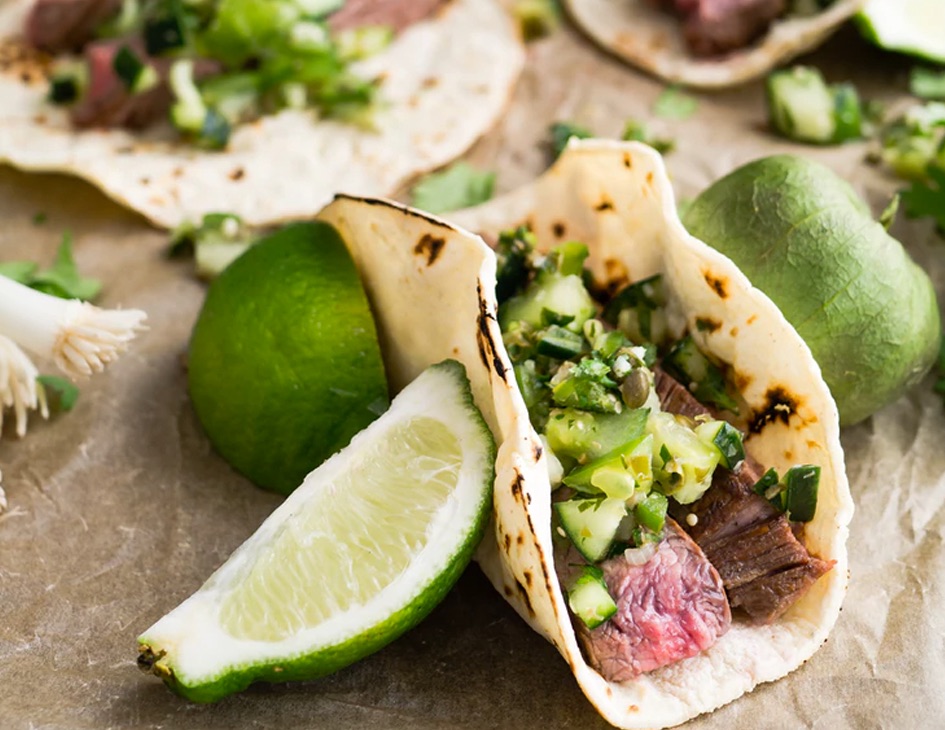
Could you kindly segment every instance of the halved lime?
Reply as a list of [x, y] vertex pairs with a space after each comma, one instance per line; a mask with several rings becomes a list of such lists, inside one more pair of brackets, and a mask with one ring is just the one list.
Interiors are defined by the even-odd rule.
[[419, 622], [446, 594], [469, 561], [481, 537], [491, 505], [495, 452], [493, 438], [474, 404], [463, 366], [451, 360], [429, 368], [397, 396], [387, 412], [352, 440], [351, 444], [308, 475], [293, 493], [196, 593], [139, 637], [139, 666], [162, 677], [173, 690], [194, 701], [209, 702], [244, 688], [254, 681], [280, 681], [313, 678], [333, 672], [377, 650]]
[[867, 0], [855, 20], [865, 37], [883, 48], [913, 55], [937, 62], [945, 62], [945, 3], [941, 0]]

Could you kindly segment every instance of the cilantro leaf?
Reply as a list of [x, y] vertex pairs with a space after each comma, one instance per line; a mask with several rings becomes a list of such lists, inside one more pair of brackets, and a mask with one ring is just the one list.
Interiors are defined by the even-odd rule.
[[912, 69], [910, 76], [910, 91], [913, 95], [923, 99], [934, 100], [945, 100], [945, 72], [930, 69], [922, 67], [916, 67]]
[[411, 191], [412, 205], [431, 213], [440, 213], [472, 206], [489, 200], [492, 196], [496, 173], [478, 170], [466, 162], [460, 161], [441, 171], [427, 175], [417, 182]]
[[669, 119], [683, 120], [689, 118], [697, 109], [698, 103], [696, 98], [682, 91], [678, 86], [670, 85], [662, 91], [653, 104], [653, 113], [657, 116]]
[[51, 392], [55, 397], [49, 401], [51, 407], [55, 410], [63, 412], [69, 411], [74, 407], [79, 395], [79, 390], [77, 386], [66, 378], [52, 375], [41, 375], [37, 378], [37, 382], [48, 392], [47, 395]]
[[572, 137], [576, 137], [580, 139], [585, 139], [595, 137], [592, 132], [584, 127], [565, 121], [563, 122], [556, 122], [551, 125], [549, 129], [551, 137], [551, 143], [554, 159], [557, 159], [563, 151]]
[[35, 263], [27, 261], [0, 262], [0, 274], [32, 288], [60, 298], [90, 300], [97, 296], [101, 288], [101, 283], [97, 280], [80, 276], [73, 257], [71, 235], [64, 233], [54, 264], [48, 269], [40, 271]]
[[46, 270], [38, 272], [33, 275], [29, 284], [30, 287], [61, 298], [72, 299], [91, 300], [101, 291], [101, 284], [98, 280], [80, 277], [73, 257], [71, 236], [66, 232], [63, 237], [53, 266]]
[[4, 276], [13, 280], [21, 284], [29, 285], [33, 275], [38, 267], [34, 262], [26, 261], [13, 261], [11, 262], [0, 262], [0, 276]]
[[929, 182], [913, 181], [908, 189], [902, 191], [902, 201], [905, 207], [906, 214], [911, 218], [928, 216], [933, 218], [939, 231], [945, 231], [945, 167], [935, 164], [930, 164], [927, 169]]

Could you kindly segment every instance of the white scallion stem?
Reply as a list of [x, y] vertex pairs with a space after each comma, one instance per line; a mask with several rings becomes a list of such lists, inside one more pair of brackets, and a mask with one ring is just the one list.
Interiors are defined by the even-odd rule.
[[28, 411], [39, 408], [42, 416], [48, 419], [48, 410], [43, 389], [37, 382], [39, 372], [26, 354], [10, 338], [0, 335], [0, 429], [2, 429], [4, 412], [8, 408], [13, 410], [17, 435], [21, 437], [26, 433]]
[[73, 379], [101, 371], [127, 349], [128, 345], [142, 328], [147, 315], [139, 310], [106, 310], [78, 300], [66, 300], [36, 291], [0, 275], [0, 334], [5, 335], [36, 356], [53, 360], [63, 372]]

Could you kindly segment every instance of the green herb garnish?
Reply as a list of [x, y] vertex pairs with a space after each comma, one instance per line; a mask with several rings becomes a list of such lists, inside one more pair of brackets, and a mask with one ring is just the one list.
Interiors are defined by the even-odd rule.
[[431, 213], [440, 213], [472, 206], [488, 201], [492, 196], [496, 176], [494, 172], [480, 171], [464, 161], [460, 161], [439, 172], [429, 174], [418, 181], [411, 191], [412, 204], [416, 207]]

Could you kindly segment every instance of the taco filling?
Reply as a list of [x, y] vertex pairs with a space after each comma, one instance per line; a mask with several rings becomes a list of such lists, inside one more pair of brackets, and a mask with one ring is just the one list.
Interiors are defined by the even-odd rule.
[[[630, 284], [605, 301], [594, 301], [583, 264], [589, 249], [579, 242], [564, 243], [542, 257], [534, 252], [534, 236], [524, 227], [500, 235], [497, 293], [503, 338], [533, 427], [542, 437], [551, 485], [555, 567], [589, 664], [609, 681], [622, 682], [695, 655], [713, 646], [735, 621], [751, 624], [773, 623], [833, 566], [811, 555], [803, 544], [804, 523], [815, 517], [820, 467], [798, 463], [781, 475], [765, 469], [746, 453], [742, 434], [758, 426], [742, 416], [749, 411], [721, 368], [702, 353], [683, 331], [658, 275]], [[780, 418], [776, 408], [753, 419]]]
[[351, 64], [384, 48], [398, 32], [431, 16], [445, 0], [399, 1], [341, 0], [36, 0], [26, 20], [26, 36], [35, 48], [52, 54], [77, 54], [56, 64], [50, 82], [49, 101], [70, 107], [71, 120], [76, 127], [122, 127], [140, 129], [168, 118], [185, 139], [205, 148], [225, 148], [234, 126], [286, 108], [314, 110], [319, 116], [369, 124], [380, 79], [363, 77], [352, 71]]

